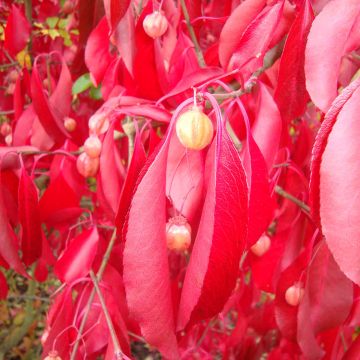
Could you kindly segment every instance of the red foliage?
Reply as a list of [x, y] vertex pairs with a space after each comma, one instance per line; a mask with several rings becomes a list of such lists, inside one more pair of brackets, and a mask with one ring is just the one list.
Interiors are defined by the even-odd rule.
[[12, 271], [41, 283], [54, 276], [63, 284], [52, 298], [42, 342], [44, 359], [117, 359], [142, 358], [135, 350], [139, 340], [158, 350], [165, 359], [258, 359], [265, 356], [269, 359], [360, 359], [359, 339], [360, 223], [359, 193], [360, 165], [359, 89], [360, 7], [359, 0], [229, 0], [191, 1], [85, 0], [1, 2], [0, 48], [0, 300], [8, 296], [7, 272]]

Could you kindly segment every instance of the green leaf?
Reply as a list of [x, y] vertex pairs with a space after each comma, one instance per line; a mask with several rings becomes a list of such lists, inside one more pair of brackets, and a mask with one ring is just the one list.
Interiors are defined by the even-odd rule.
[[59, 20], [59, 18], [57, 17], [48, 17], [46, 20], [47, 25], [52, 29], [55, 28]]
[[90, 75], [91, 74], [88, 73], [84, 74], [77, 79], [73, 85], [72, 89], [72, 93], [73, 95], [81, 93], [89, 89], [92, 85], [92, 83], [90, 79]]
[[93, 100], [98, 100], [102, 99], [101, 86], [100, 84], [98, 87], [91, 87], [89, 94], [90, 98], [95, 99]]

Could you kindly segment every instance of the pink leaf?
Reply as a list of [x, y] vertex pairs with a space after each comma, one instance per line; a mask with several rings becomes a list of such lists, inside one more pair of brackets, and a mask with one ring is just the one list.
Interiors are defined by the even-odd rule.
[[231, 69], [240, 68], [245, 79], [253, 72], [262, 65], [264, 56], [267, 51], [276, 28], [281, 18], [284, 1], [279, 1], [273, 5], [265, 8], [250, 24], [242, 35], [241, 39], [229, 62], [229, 66]]
[[87, 276], [92, 266], [96, 254], [99, 236], [96, 226], [88, 230], [84, 230], [82, 233], [71, 240], [69, 245], [60, 257], [55, 265], [54, 272], [62, 282], [69, 284], [78, 279]]
[[286, 123], [303, 114], [308, 100], [308, 95], [306, 90], [305, 81], [304, 65], [305, 59], [305, 50], [307, 37], [314, 15], [311, 7], [310, 0], [304, 0], [303, 4], [292, 26], [288, 35], [280, 62], [278, 82], [275, 92], [274, 98]]
[[342, 91], [342, 92], [335, 100], [326, 115], [319, 130], [313, 146], [311, 163], [310, 186], [309, 193], [312, 215], [315, 221], [319, 224], [320, 222], [320, 196], [319, 192], [320, 182], [320, 167], [323, 153], [325, 149], [329, 135], [336, 121], [339, 114], [343, 107], [360, 85], [360, 79], [357, 79]]
[[316, 335], [327, 330], [337, 327], [345, 321], [351, 309], [353, 301], [353, 286], [350, 280], [346, 278], [339, 268], [324, 242], [320, 242], [314, 250], [314, 254], [309, 267], [306, 284], [304, 297], [299, 306], [298, 321], [298, 342], [305, 356], [310, 359], [320, 358], [323, 352], [320, 346], [316, 341]]
[[30, 265], [40, 257], [42, 252], [42, 241], [41, 226], [38, 205], [38, 194], [37, 189], [31, 178], [26, 173], [25, 169], [22, 169], [19, 183], [18, 196], [18, 202], [19, 220], [22, 227], [21, 246], [23, 256], [23, 260], [26, 265]]
[[25, 17], [22, 11], [21, 11], [14, 5], [12, 5], [11, 11], [7, 20], [5, 31], [5, 37], [4, 46], [7, 50], [11, 56], [15, 57], [21, 50], [23, 50], [30, 36], [31, 27], [28, 21]]
[[348, 40], [354, 41], [351, 38], [351, 33], [354, 29], [360, 10], [360, 2], [356, 0], [335, 0], [328, 3], [321, 12], [315, 19], [309, 33], [305, 56], [305, 64], [306, 86], [312, 100], [319, 109], [326, 112], [337, 95], [337, 82], [342, 58], [346, 52], [350, 52], [358, 47], [358, 41], [353, 44], [352, 43], [350, 49]]
[[355, 283], [360, 284], [360, 267], [358, 261], [358, 257], [360, 253], [360, 244], [357, 240], [360, 235], [359, 227], [357, 225], [360, 220], [360, 212], [358, 208], [358, 181], [360, 174], [360, 168], [358, 162], [358, 156], [360, 149], [358, 138], [360, 134], [360, 128], [356, 117], [360, 110], [360, 88], [358, 87], [339, 112], [327, 139], [327, 143], [321, 156], [320, 171], [320, 195], [319, 199], [322, 230], [331, 251], [341, 270]]
[[219, 57], [221, 65], [226, 69], [228, 65], [230, 59], [236, 49], [237, 49], [241, 42], [241, 37], [247, 27], [255, 17], [256, 17], [266, 4], [266, 0], [248, 0], [241, 3], [232, 13], [226, 22], [222, 30], [220, 35], [219, 46]]
[[119, 22], [123, 17], [126, 13], [131, 1], [129, 0], [104, 0], [104, 4], [106, 16], [111, 30], [111, 32], [113, 32]]
[[259, 82], [259, 90], [258, 95], [259, 97], [257, 109], [256, 118], [252, 126], [252, 131], [254, 139], [260, 150], [266, 162], [269, 172], [272, 168], [279, 149], [281, 133], [287, 131], [287, 127], [283, 129], [281, 116], [276, 104], [267, 87], [263, 83]]

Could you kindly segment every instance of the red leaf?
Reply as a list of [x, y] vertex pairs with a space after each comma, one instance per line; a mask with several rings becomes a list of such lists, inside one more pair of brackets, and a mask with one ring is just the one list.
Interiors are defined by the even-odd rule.
[[194, 322], [211, 317], [220, 312], [234, 287], [238, 271], [240, 257], [244, 250], [247, 233], [247, 225], [248, 211], [247, 207], [248, 199], [246, 180], [244, 170], [238, 153], [227, 133], [222, 122], [218, 120], [216, 137], [208, 153], [204, 177], [207, 191], [197, 234], [184, 281], [179, 308], [177, 328], [179, 331]]
[[105, 17], [104, 17], [93, 30], [90, 35], [87, 42], [85, 50], [85, 62], [92, 76], [92, 80], [96, 86], [101, 82], [110, 63], [112, 62], [113, 58], [109, 51], [110, 42], [109, 41], [109, 27]]
[[351, 309], [353, 300], [353, 286], [350, 280], [347, 279], [336, 264], [325, 243], [321, 242], [314, 250], [314, 254], [308, 272], [304, 297], [299, 306], [298, 319], [298, 342], [305, 356], [310, 359], [320, 358], [324, 352], [316, 341], [316, 335], [322, 332], [338, 326], [345, 321]]
[[122, 229], [123, 225], [124, 225], [126, 216], [129, 210], [133, 193], [140, 171], [145, 163], [146, 157], [145, 151], [141, 142], [141, 137], [138, 133], [135, 137], [133, 154], [130, 165], [129, 165], [125, 181], [122, 189], [121, 196], [115, 222], [118, 229]]
[[45, 191], [39, 202], [40, 217], [43, 222], [56, 223], [67, 221], [82, 214], [82, 210], [79, 206], [80, 198], [69, 185], [61, 173], [53, 180]]
[[337, 83], [342, 57], [347, 53], [357, 48], [359, 40], [355, 41], [351, 37], [352, 30], [356, 35], [357, 21], [360, 10], [360, 2], [356, 0], [335, 0], [328, 3], [321, 12], [315, 19], [310, 30], [307, 43], [305, 57], [305, 64], [306, 86], [312, 100], [319, 109], [326, 112], [337, 95]]
[[[135, 32], [134, 19], [133, 12], [131, 7], [129, 7], [126, 13], [116, 27], [114, 34], [115, 42], [120, 55], [127, 69], [132, 76], [133, 74], [133, 65], [135, 54]], [[114, 0], [104, 0], [106, 1], [110, 1], [114, 2]]]
[[62, 67], [57, 85], [53, 93], [49, 99], [45, 94], [40, 75], [40, 66], [47, 66], [40, 61], [50, 61], [50, 57], [39, 55], [35, 60], [31, 80], [31, 92], [33, 101], [33, 105], [40, 122], [45, 131], [51, 138], [57, 142], [59, 142], [65, 138], [68, 134], [64, 127], [63, 120], [64, 116], [67, 115], [70, 109], [71, 101], [71, 76], [66, 64], [62, 57], [58, 53], [57, 55], [61, 60]]
[[6, 299], [8, 293], [8, 289], [7, 280], [5, 276], [1, 270], [0, 273], [0, 298], [1, 300]]
[[[18, 240], [15, 234], [8, 221], [6, 210], [6, 205], [3, 200], [2, 191], [0, 191], [0, 231], [1, 235], [0, 248], [0, 255], [7, 263], [10, 267], [22, 275], [27, 276], [25, 269], [23, 265], [20, 260], [18, 253]], [[0, 174], [0, 186], [1, 184], [1, 172]]]
[[84, 230], [81, 234], [72, 239], [69, 245], [60, 257], [55, 265], [54, 272], [62, 282], [69, 284], [78, 279], [87, 276], [92, 266], [96, 254], [99, 236], [96, 226], [88, 230]]
[[275, 100], [286, 123], [303, 114], [308, 100], [308, 96], [305, 84], [305, 74], [304, 70], [306, 41], [314, 15], [311, 7], [310, 0], [304, 0], [303, 4], [292, 26], [288, 35], [280, 62], [278, 82], [274, 96]]
[[252, 131], [254, 139], [264, 157], [269, 171], [272, 169], [279, 149], [281, 133], [287, 131], [287, 127], [283, 128], [281, 116], [275, 102], [268, 89], [265, 85], [259, 82], [258, 103], [256, 113], [256, 118], [252, 126]]
[[31, 27], [28, 21], [25, 17], [23, 13], [14, 5], [12, 5], [11, 11], [7, 20], [5, 31], [5, 37], [4, 46], [7, 50], [11, 56], [15, 57], [21, 50], [23, 50], [30, 36]]
[[226, 22], [222, 30], [220, 35], [219, 46], [219, 57], [221, 65], [226, 69], [231, 57], [236, 49], [238, 48], [241, 43], [241, 37], [248, 26], [251, 22], [256, 17], [266, 4], [266, 0], [248, 0], [241, 3], [232, 13]]
[[357, 225], [360, 220], [360, 212], [358, 208], [358, 188], [360, 172], [358, 161], [358, 156], [360, 149], [358, 139], [360, 135], [360, 128], [356, 117], [360, 110], [360, 88], [358, 87], [344, 105], [338, 114], [334, 124], [332, 119], [333, 126], [328, 135], [327, 142], [322, 154], [319, 172], [320, 182], [320, 190], [319, 199], [322, 230], [331, 251], [341, 270], [355, 283], [360, 284], [360, 267], [358, 261], [360, 250], [360, 244], [357, 240], [360, 235], [359, 227]]
[[141, 328], [142, 334], [148, 343], [157, 347], [166, 358], [173, 359], [179, 358], [176, 341], [171, 294], [169, 267], [165, 236], [166, 208], [165, 188], [166, 180], [166, 168], [168, 141], [165, 141], [159, 151], [149, 158], [142, 172], [141, 178], [133, 195], [129, 212], [123, 263], [124, 268], [123, 273], [127, 300], [130, 312]]
[[104, 4], [106, 15], [109, 25], [111, 32], [113, 32], [119, 22], [123, 17], [126, 13], [131, 1], [129, 0], [104, 0]]
[[18, 196], [18, 202], [19, 220], [22, 227], [21, 248], [23, 255], [22, 257], [23, 261], [26, 265], [30, 265], [40, 257], [42, 252], [42, 241], [41, 226], [38, 205], [38, 194], [37, 189], [31, 178], [26, 173], [25, 169], [22, 169], [19, 183]]
[[101, 152], [100, 159], [99, 186], [103, 194], [105, 200], [109, 208], [110, 208], [111, 216], [114, 217], [119, 206], [121, 190], [124, 180], [120, 170], [121, 166], [121, 160], [117, 149], [117, 145], [114, 139], [114, 129], [115, 121], [107, 132], [104, 139]]

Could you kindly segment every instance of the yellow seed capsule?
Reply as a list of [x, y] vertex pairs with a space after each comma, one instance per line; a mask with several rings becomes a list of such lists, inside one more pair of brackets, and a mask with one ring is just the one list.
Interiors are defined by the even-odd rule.
[[199, 150], [203, 149], [210, 144], [211, 140], [212, 140], [214, 131], [212, 123], [208, 116], [198, 107], [194, 106], [192, 109], [185, 112], [177, 119], [176, 126], [176, 130], [177, 136], [182, 145], [188, 149]]

